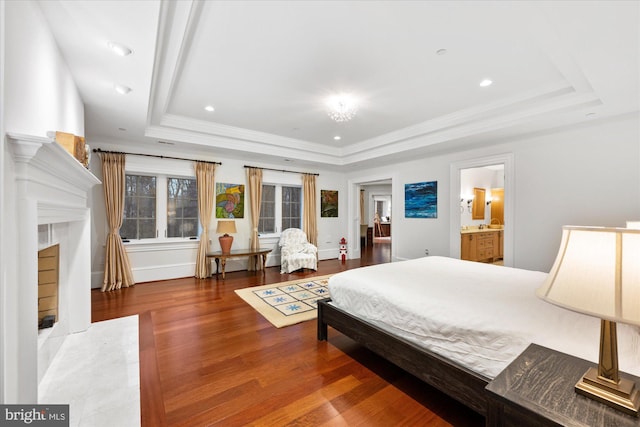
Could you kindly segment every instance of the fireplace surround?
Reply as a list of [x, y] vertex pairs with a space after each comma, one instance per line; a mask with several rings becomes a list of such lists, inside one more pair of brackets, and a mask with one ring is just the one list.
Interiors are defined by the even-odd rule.
[[[8, 133], [7, 140], [10, 144], [14, 165], [15, 188], [12, 203], [15, 208], [17, 243], [17, 275], [15, 295], [16, 299], [16, 321], [9, 325], [7, 343], [15, 349], [5, 361], [5, 373], [15, 376], [11, 381], [15, 383], [17, 401], [27, 403], [38, 403], [38, 383], [67, 335], [86, 330], [91, 322], [90, 292], [91, 288], [91, 220], [88, 202], [89, 190], [101, 182], [52, 138]], [[38, 225], [51, 224], [61, 245], [59, 279], [59, 320], [44, 339], [38, 339]]]

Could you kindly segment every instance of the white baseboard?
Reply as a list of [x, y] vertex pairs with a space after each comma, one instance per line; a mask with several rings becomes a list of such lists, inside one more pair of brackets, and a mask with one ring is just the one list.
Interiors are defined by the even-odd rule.
[[[137, 283], [172, 279], [193, 276], [195, 272], [195, 263], [184, 263], [180, 264], [155, 265], [136, 268], [132, 268], [134, 279]], [[228, 259], [225, 268], [225, 272], [230, 272], [247, 270], [248, 266], [248, 259], [244, 257]], [[338, 259], [339, 254], [339, 250], [337, 249], [325, 249], [318, 252], [318, 260]], [[104, 275], [104, 271], [93, 271], [91, 275], [91, 288], [93, 289], [102, 287]], [[271, 267], [281, 265], [279, 252], [278, 254], [268, 254], [266, 266]], [[211, 261], [212, 274], [215, 274], [216, 266], [214, 261]]]
[[339, 256], [339, 250], [340, 249], [337, 248], [333, 249], [327, 249], [319, 250], [318, 253], [318, 259], [320, 260], [337, 259]]
[[97, 288], [101, 288], [103, 283], [104, 277], [104, 271], [92, 271], [91, 276], [91, 288], [93, 289]]
[[[195, 263], [182, 263], [184, 264], [161, 265], [156, 265], [137, 268], [132, 268], [132, 273], [136, 283], [164, 280], [187, 277], [194, 276], [195, 272]], [[91, 288], [101, 288], [104, 280], [104, 271], [93, 271], [91, 277]], [[213, 268], [215, 269], [215, 264]]]

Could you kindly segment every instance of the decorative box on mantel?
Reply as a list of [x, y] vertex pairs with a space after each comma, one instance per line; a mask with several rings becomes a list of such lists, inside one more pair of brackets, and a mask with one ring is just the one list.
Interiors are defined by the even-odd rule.
[[75, 158], [86, 168], [88, 167], [88, 161], [89, 157], [88, 153], [88, 149], [85, 143], [85, 138], [74, 134], [56, 131], [57, 132], [48, 132], [47, 135], [50, 138], [54, 138], [57, 143], [59, 144], [69, 153]]

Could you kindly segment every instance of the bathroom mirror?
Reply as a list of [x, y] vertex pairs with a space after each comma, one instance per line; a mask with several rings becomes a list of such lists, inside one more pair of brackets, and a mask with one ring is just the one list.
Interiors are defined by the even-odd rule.
[[485, 217], [485, 188], [476, 188], [472, 191], [474, 191], [474, 195], [472, 207], [472, 220], [483, 220]]

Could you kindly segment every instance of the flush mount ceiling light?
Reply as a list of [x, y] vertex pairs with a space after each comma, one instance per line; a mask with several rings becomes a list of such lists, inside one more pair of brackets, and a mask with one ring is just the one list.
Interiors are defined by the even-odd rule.
[[110, 49], [115, 53], [121, 56], [127, 56], [131, 54], [132, 50], [126, 46], [122, 44], [115, 42], [109, 41], [107, 44]]
[[345, 122], [351, 120], [355, 115], [357, 111], [357, 103], [354, 97], [348, 94], [340, 94], [338, 95], [334, 95], [327, 99], [326, 104], [328, 110], [327, 112], [330, 118], [337, 122]]
[[481, 81], [479, 85], [482, 87], [486, 87], [490, 86], [493, 82], [493, 81], [489, 79], [485, 79]]
[[332, 138], [337, 141], [337, 140], [341, 140], [341, 136], [337, 135]]
[[120, 94], [125, 95], [131, 92], [133, 90], [129, 87], [124, 85], [119, 84], [115, 84], [114, 87], [115, 91], [119, 93]]
[[131, 92], [133, 90], [129, 87], [124, 85], [116, 84], [114, 86], [115, 91], [119, 93], [120, 94], [125, 95]]
[[204, 107], [205, 110], [209, 112], [214, 112], [215, 110], [214, 106], [208, 105]]

